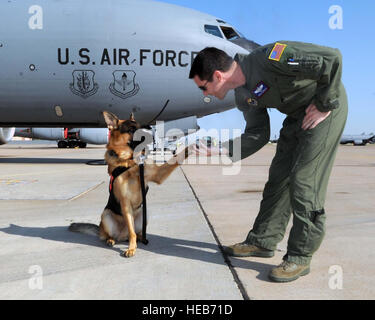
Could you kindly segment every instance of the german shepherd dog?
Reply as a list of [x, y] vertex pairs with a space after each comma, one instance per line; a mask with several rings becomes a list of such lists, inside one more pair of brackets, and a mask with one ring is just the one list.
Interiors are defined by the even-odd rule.
[[[135, 154], [133, 137], [136, 130], [141, 128], [140, 124], [136, 122], [132, 114], [129, 120], [121, 120], [115, 115], [109, 112], [104, 111], [103, 116], [110, 132], [110, 138], [106, 148], [105, 159], [108, 166], [108, 173], [111, 177], [110, 189], [112, 189], [108, 203], [101, 216], [101, 221], [99, 227], [97, 225], [84, 223], [72, 223], [69, 228], [70, 231], [99, 235], [99, 238], [106, 241], [107, 245], [112, 246], [118, 241], [122, 241], [129, 240], [129, 247], [124, 253], [125, 258], [134, 256], [137, 246], [137, 239], [141, 241], [142, 233], [142, 212], [141, 214], [142, 197], [140, 177], [140, 169], [135, 160]], [[148, 162], [144, 164], [144, 175], [145, 187], [150, 182], [161, 184], [173, 171], [189, 154], [189, 149], [187, 146], [183, 151], [172, 157], [167, 163], [160, 165]]]

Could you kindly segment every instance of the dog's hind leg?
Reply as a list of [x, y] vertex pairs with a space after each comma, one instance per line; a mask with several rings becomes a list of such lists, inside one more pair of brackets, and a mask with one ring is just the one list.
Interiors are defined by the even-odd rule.
[[121, 216], [117, 216], [113, 214], [110, 210], [104, 210], [104, 211], [101, 218], [101, 222], [99, 226], [99, 237], [100, 239], [106, 241], [107, 246], [111, 246], [115, 245], [115, 239], [119, 240], [118, 239], [120, 234], [121, 227], [121, 223], [118, 222], [116, 218]]
[[111, 247], [115, 245], [115, 240], [112, 238], [110, 236], [106, 231], [102, 222], [101, 221], [99, 228], [99, 238], [102, 240], [106, 241], [106, 244]]

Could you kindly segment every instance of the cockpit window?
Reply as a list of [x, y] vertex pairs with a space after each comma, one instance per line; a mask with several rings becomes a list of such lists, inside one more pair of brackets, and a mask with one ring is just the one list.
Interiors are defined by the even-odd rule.
[[205, 32], [206, 32], [213, 35], [218, 37], [223, 38], [223, 37], [218, 26], [212, 25], [205, 25], [204, 28]]
[[241, 38], [241, 37], [233, 28], [229, 27], [222, 26], [220, 27], [224, 34], [228, 41], [229, 40], [233, 40]]

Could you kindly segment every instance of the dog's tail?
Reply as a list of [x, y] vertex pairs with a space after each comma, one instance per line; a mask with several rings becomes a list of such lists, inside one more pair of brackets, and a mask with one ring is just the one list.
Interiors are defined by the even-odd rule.
[[89, 223], [73, 223], [68, 227], [69, 231], [82, 233], [84, 234], [98, 236], [99, 234], [99, 226]]

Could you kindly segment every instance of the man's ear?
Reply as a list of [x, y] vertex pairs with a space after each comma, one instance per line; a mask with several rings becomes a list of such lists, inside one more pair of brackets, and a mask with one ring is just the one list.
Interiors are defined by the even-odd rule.
[[111, 112], [103, 111], [102, 113], [105, 121], [109, 130], [114, 130], [118, 129], [118, 124], [119, 120], [116, 115], [112, 114]]
[[223, 79], [223, 75], [221, 71], [217, 70], [216, 70], [213, 75], [213, 77], [217, 78], [219, 82]]
[[130, 121], [135, 121], [134, 115], [132, 112], [130, 116]]

